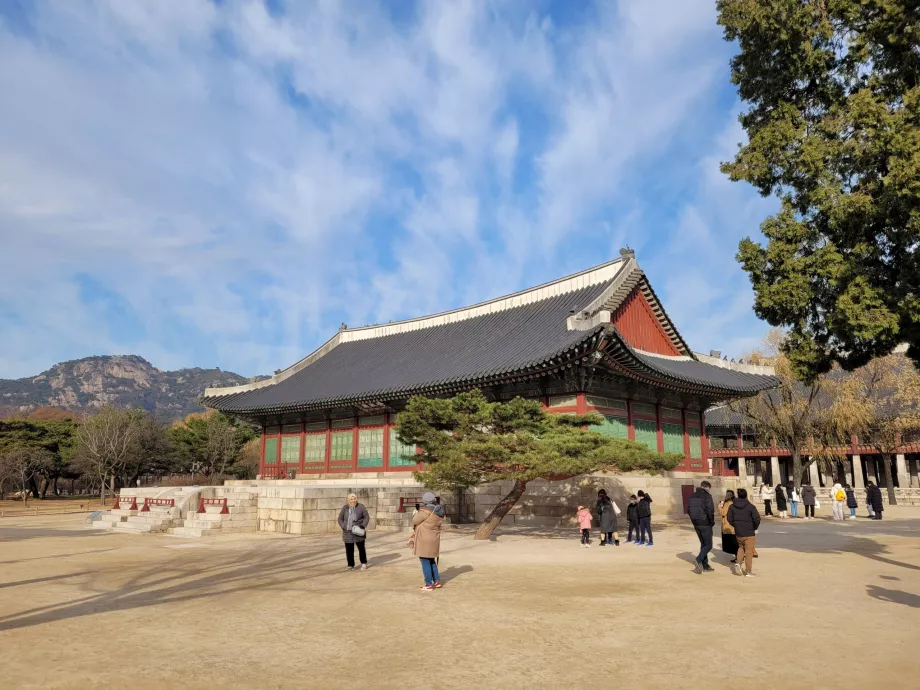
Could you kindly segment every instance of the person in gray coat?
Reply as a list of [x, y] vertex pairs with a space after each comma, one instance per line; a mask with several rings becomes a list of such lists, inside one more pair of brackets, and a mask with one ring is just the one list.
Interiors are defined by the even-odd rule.
[[347, 570], [353, 570], [355, 566], [354, 553], [355, 546], [357, 546], [362, 571], [367, 569], [367, 560], [365, 547], [366, 531], [370, 518], [367, 509], [359, 503], [355, 494], [349, 494], [347, 504], [342, 507], [338, 517], [338, 524], [342, 531], [345, 546], [347, 563]]
[[617, 518], [616, 513], [617, 509], [612, 501], [609, 497], [605, 489], [599, 489], [596, 507], [601, 535], [601, 539], [600, 546], [608, 546], [612, 545], [619, 546], [619, 542], [617, 530]]

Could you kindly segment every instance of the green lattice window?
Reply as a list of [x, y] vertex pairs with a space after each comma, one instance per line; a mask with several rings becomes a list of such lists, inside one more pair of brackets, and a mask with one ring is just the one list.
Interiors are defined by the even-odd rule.
[[265, 435], [275, 435], [279, 433], [280, 429], [280, 427], [276, 426], [272, 427], [266, 427], [264, 431]]
[[621, 410], [625, 411], [627, 409], [626, 402], [627, 401], [601, 396], [587, 395], [587, 404], [594, 407]]
[[305, 428], [307, 432], [314, 431], [326, 431], [326, 422], [322, 421], [317, 422], [311, 422], [306, 424]]
[[683, 430], [683, 426], [679, 424], [665, 423], [662, 426], [664, 452], [673, 453], [677, 453], [684, 456]]
[[359, 426], [382, 426], [385, 422], [385, 415], [377, 415], [373, 416], [360, 417], [359, 421]]
[[628, 421], [626, 417], [611, 415], [603, 415], [604, 419], [603, 423], [597, 426], [590, 427], [590, 428], [608, 436], [625, 439], [628, 438]]
[[354, 425], [354, 420], [351, 418], [335, 420], [331, 421], [331, 427], [334, 429], [339, 429], [352, 428]]
[[702, 458], [701, 443], [701, 436], [700, 429], [692, 426], [688, 426], [687, 431], [688, 431], [690, 452], [690, 458]]
[[640, 419], [634, 419], [633, 423], [635, 434], [635, 441], [644, 444], [652, 450], [657, 451], [657, 424], [655, 421]]
[[655, 406], [650, 404], [642, 403], [633, 403], [632, 408], [634, 414], [637, 414], [651, 416], [657, 416], [657, 412]]
[[358, 439], [358, 467], [383, 467], [383, 429], [360, 429]]
[[310, 471], [322, 470], [325, 466], [326, 438], [326, 434], [308, 434], [305, 438], [304, 463], [305, 470]]
[[284, 464], [299, 464], [300, 456], [300, 435], [295, 436], [283, 436], [281, 443], [281, 462]]
[[698, 412], [686, 411], [685, 413], [685, 417], [688, 422], [699, 424], [700, 422], [700, 416]]
[[389, 467], [399, 467], [414, 466], [417, 464], [416, 455], [416, 449], [414, 445], [406, 444], [401, 443], [398, 439], [398, 430], [395, 426], [390, 429], [389, 454]]
[[667, 407], [662, 407], [661, 410], [662, 418], [669, 419], [682, 420], [682, 414], [680, 409], [671, 408]]
[[565, 395], [561, 396], [549, 396], [548, 405], [550, 408], [565, 407], [573, 407], [577, 405], [577, 396], [573, 395]]
[[352, 467], [353, 441], [353, 431], [334, 432], [331, 435], [331, 448], [330, 469], [349, 469]]
[[277, 452], [278, 448], [277, 437], [266, 437], [265, 442], [265, 457], [264, 464], [269, 465], [275, 464], [277, 460]]

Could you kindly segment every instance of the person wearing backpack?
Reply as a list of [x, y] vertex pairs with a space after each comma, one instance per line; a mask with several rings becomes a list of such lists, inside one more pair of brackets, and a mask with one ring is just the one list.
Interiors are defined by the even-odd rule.
[[699, 554], [695, 560], [696, 573], [700, 574], [713, 571], [708, 561], [708, 555], [713, 546], [714, 506], [710, 491], [712, 484], [704, 479], [688, 500], [687, 509], [688, 515], [699, 539], [701, 547]]
[[845, 490], [839, 482], [836, 482], [830, 490], [829, 493], [832, 503], [833, 520], [837, 521], [841, 521], [844, 519], [843, 510], [847, 498]]
[[[755, 506], [748, 501], [746, 489], [740, 488], [737, 493], [737, 497], [732, 503], [727, 514], [727, 519], [733, 528], [735, 532], [739, 546], [739, 550], [737, 554], [737, 562], [733, 566], [738, 574], [748, 577], [754, 577], [752, 570], [756, 544], [756, 535], [760, 525], [761, 518]], [[742, 569], [742, 560], [745, 564]]]

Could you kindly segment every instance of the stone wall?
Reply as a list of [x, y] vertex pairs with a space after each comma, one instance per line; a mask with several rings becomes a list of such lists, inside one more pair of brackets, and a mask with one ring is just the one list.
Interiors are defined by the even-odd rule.
[[[625, 514], [630, 495], [635, 494], [641, 489], [651, 496], [653, 515], [676, 517], [683, 516], [682, 485], [696, 486], [704, 479], [708, 479], [713, 486], [712, 490], [714, 497], [743, 485], [736, 477], [709, 477], [688, 473], [673, 473], [669, 476], [640, 474], [618, 475], [599, 473], [562, 481], [536, 480], [528, 483], [527, 490], [503, 521], [505, 525], [520, 525], [545, 527], [574, 525], [578, 505], [584, 505], [592, 509], [596, 503], [598, 490], [605, 489], [624, 514], [621, 521], [625, 526]], [[458, 522], [482, 522], [513, 486], [512, 482], [497, 482], [465, 491], [458, 495], [441, 496], [450, 516]]]

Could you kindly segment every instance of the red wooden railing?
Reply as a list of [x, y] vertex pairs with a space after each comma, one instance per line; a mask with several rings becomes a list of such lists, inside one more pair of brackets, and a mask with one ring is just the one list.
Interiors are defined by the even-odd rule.
[[165, 506], [174, 507], [174, 499], [165, 499], [149, 498], [145, 498], [144, 501], [143, 507], [141, 508], [141, 512], [149, 512], [149, 505]]
[[227, 498], [208, 498], [200, 497], [197, 513], [205, 513], [205, 506], [210, 505], [221, 505], [222, 507], [220, 514], [229, 514]]
[[399, 506], [397, 512], [402, 513], [406, 512], [405, 507], [407, 504], [412, 505], [416, 504], [420, 504], [422, 501], [421, 497], [400, 497], [400, 501]]
[[136, 496], [120, 496], [116, 495], [114, 504], [112, 508], [114, 510], [120, 509], [120, 501], [131, 501], [130, 507], [125, 509], [132, 510], [137, 510], [137, 500]]

